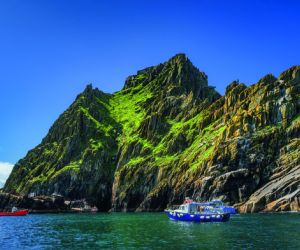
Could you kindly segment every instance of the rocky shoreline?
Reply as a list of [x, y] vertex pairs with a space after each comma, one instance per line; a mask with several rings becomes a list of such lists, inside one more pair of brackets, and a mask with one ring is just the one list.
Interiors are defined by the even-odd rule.
[[[56, 213], [72, 213], [93, 212], [97, 212], [90, 209], [84, 209], [84, 203], [86, 206], [86, 202], [82, 202], [74, 201], [65, 200], [64, 197], [44, 196], [33, 197], [23, 196], [17, 196], [12, 194], [6, 193], [0, 193], [0, 211], [11, 211], [12, 207], [17, 207], [21, 209], [29, 209], [31, 214]], [[271, 213], [294, 212], [300, 212], [300, 199], [296, 196], [300, 191], [298, 193], [285, 198], [281, 198], [277, 204], [274, 203], [266, 205], [259, 210], [256, 206], [257, 202], [253, 201], [253, 203], [248, 202], [241, 204], [235, 204], [234, 206], [239, 213]], [[163, 212], [163, 210], [160, 211], [156, 210], [155, 211], [147, 210], [147, 212]], [[138, 212], [143, 212], [141, 211], [135, 211]]]
[[65, 200], [61, 197], [57, 197], [43, 196], [31, 198], [27, 196], [19, 196], [6, 193], [0, 193], [0, 209], [3, 211], [10, 211], [12, 207], [16, 207], [24, 209], [28, 209], [33, 212], [41, 212], [39, 213], [46, 212], [65, 212], [71, 209], [70, 208], [65, 204]]
[[16, 207], [20, 209], [26, 209], [30, 210], [30, 213], [67, 213], [90, 212], [95, 212], [96, 210], [89, 206], [85, 200], [80, 200], [72, 201], [68, 200], [61, 196], [39, 196], [33, 197], [23, 196], [19, 196], [7, 193], [0, 193], [0, 211], [11, 211], [12, 207]]

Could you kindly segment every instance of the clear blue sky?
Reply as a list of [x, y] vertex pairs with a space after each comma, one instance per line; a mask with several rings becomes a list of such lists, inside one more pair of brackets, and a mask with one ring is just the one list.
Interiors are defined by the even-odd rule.
[[91, 82], [100, 89], [106, 92], [113, 92], [121, 88], [126, 77], [147, 66], [154, 65], [164, 61], [178, 52], [185, 52], [195, 65], [208, 74], [210, 84], [216, 86], [219, 92], [223, 93], [226, 85], [237, 78], [249, 85], [255, 82], [262, 76], [270, 72], [276, 75], [291, 66], [300, 63], [300, 1], [260, 1], [187, 1], [165, 1], [161, 0], [143, 1], [103, 1], [19, 0], [0, 1], [0, 112], [1, 116], [0, 129], [0, 162], [14, 163], [25, 155], [27, 151], [37, 145], [46, 134], [50, 126], [84, 88], [86, 84]]

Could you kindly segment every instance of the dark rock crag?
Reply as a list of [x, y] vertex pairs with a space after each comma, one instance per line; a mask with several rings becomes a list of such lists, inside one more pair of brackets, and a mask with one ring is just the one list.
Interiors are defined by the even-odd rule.
[[210, 86], [206, 74], [198, 70], [184, 54], [178, 54], [165, 63], [138, 71], [136, 75], [128, 77], [122, 90], [113, 94], [106, 94], [88, 85], [84, 92], [77, 97], [75, 101], [57, 120], [41, 143], [16, 164], [4, 187], [4, 191], [16, 195], [26, 195], [32, 193], [39, 195], [50, 195], [56, 192], [71, 200], [85, 199], [103, 211], [160, 211], [172, 204], [178, 204], [187, 196], [200, 200], [208, 200], [217, 198], [237, 207], [241, 212], [280, 211], [300, 211], [300, 66], [295, 66], [285, 71], [277, 78], [270, 74], [249, 87], [237, 81], [232, 82], [226, 89], [226, 93], [223, 97]]
[[30, 209], [30, 212], [56, 212], [63, 211], [61, 212], [70, 211], [69, 207], [65, 204], [65, 201], [63, 197], [54, 197], [44, 196], [38, 197], [18, 196], [6, 193], [0, 193], [0, 209], [6, 211], [11, 211], [12, 207], [17, 207], [21, 209], [23, 208], [26, 209]]

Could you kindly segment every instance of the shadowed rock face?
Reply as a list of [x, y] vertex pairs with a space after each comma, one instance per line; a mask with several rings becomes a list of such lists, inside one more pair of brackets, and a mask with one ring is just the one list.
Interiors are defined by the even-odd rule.
[[30, 212], [36, 212], [34, 211], [43, 212], [50, 212], [65, 211], [69, 209], [65, 204], [64, 199], [63, 197], [46, 197], [44, 196], [40, 197], [30, 198], [22, 196], [17, 196], [10, 194], [4, 193], [0, 193], [0, 209], [6, 211], [11, 211], [13, 207], [23, 208], [30, 209]]
[[184, 54], [178, 54], [165, 63], [138, 71], [136, 75], [128, 77], [122, 90], [111, 95], [102, 92], [88, 85], [84, 92], [78, 96], [73, 104], [57, 120], [41, 143], [17, 163], [4, 188], [5, 192], [24, 195], [33, 192], [39, 195], [49, 195], [55, 192], [69, 199], [85, 199], [103, 211], [110, 209], [117, 211], [159, 211], [171, 204], [180, 203], [186, 195], [201, 200], [208, 200], [217, 198], [236, 206], [243, 212], [299, 210], [300, 120], [300, 66], [293, 67], [282, 73], [278, 79], [270, 74], [262, 78], [255, 84], [249, 87], [236, 81], [229, 85], [224, 96], [220, 96], [208, 83], [208, 77], [196, 68]]

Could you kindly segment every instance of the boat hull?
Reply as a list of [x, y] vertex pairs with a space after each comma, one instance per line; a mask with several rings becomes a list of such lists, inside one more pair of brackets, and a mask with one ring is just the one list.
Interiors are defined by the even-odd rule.
[[215, 214], [209, 214], [205, 213], [197, 214], [191, 214], [178, 212], [172, 211], [166, 211], [167, 214], [170, 219], [175, 220], [183, 221], [202, 222], [225, 222], [229, 220], [230, 219], [230, 215], [229, 213]]
[[29, 211], [27, 210], [19, 210], [21, 211], [11, 212], [0, 212], [0, 216], [23, 216], [27, 215]]

